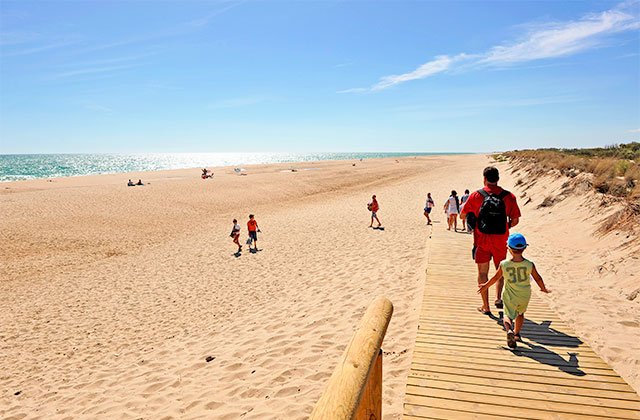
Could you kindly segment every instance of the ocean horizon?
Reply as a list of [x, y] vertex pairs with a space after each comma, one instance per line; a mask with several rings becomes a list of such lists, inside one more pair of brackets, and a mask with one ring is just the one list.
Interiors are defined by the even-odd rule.
[[126, 154], [104, 153], [82, 154], [0, 154], [0, 182], [6, 182], [22, 180], [135, 172], [194, 168], [203, 167], [239, 166], [246, 165], [322, 161], [331, 160], [368, 159], [395, 157], [446, 155], [460, 155], [469, 153], [451, 152], [353, 152], [281, 153], [274, 152], [270, 153], [138, 153]]

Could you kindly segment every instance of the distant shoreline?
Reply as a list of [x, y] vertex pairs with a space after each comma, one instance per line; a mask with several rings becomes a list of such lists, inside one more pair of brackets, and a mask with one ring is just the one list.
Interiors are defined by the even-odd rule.
[[248, 166], [275, 164], [301, 164], [313, 162], [360, 160], [409, 157], [465, 155], [478, 154], [472, 152], [332, 152], [328, 153], [181, 153], [117, 154], [113, 153], [79, 154], [0, 154], [0, 183], [45, 179], [55, 179], [73, 177], [152, 172], [170, 170]]

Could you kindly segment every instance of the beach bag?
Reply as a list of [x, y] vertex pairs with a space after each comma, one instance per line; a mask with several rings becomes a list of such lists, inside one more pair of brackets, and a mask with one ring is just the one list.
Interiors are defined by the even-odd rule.
[[252, 239], [253, 238], [249, 237], [246, 242], [247, 245], [251, 245], [252, 243]]
[[510, 193], [504, 189], [499, 195], [489, 193], [483, 189], [477, 190], [484, 198], [478, 214], [477, 222], [476, 226], [481, 233], [486, 234], [505, 234], [507, 230], [507, 223], [506, 206], [503, 199]]

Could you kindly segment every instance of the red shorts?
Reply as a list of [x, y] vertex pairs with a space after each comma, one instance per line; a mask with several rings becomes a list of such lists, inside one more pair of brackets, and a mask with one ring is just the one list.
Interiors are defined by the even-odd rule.
[[507, 252], [506, 243], [498, 246], [497, 245], [492, 245], [488, 246], [484, 245], [482, 247], [478, 246], [475, 251], [474, 257], [475, 263], [488, 263], [492, 259], [497, 270], [500, 263], [507, 258]]

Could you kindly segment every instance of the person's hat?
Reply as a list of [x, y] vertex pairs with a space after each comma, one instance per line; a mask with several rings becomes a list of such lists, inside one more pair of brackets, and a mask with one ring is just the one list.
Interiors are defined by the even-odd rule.
[[525, 238], [522, 234], [518, 233], [514, 233], [510, 235], [509, 236], [507, 242], [508, 247], [514, 249], [518, 250], [522, 250], [526, 248], [528, 245]]

